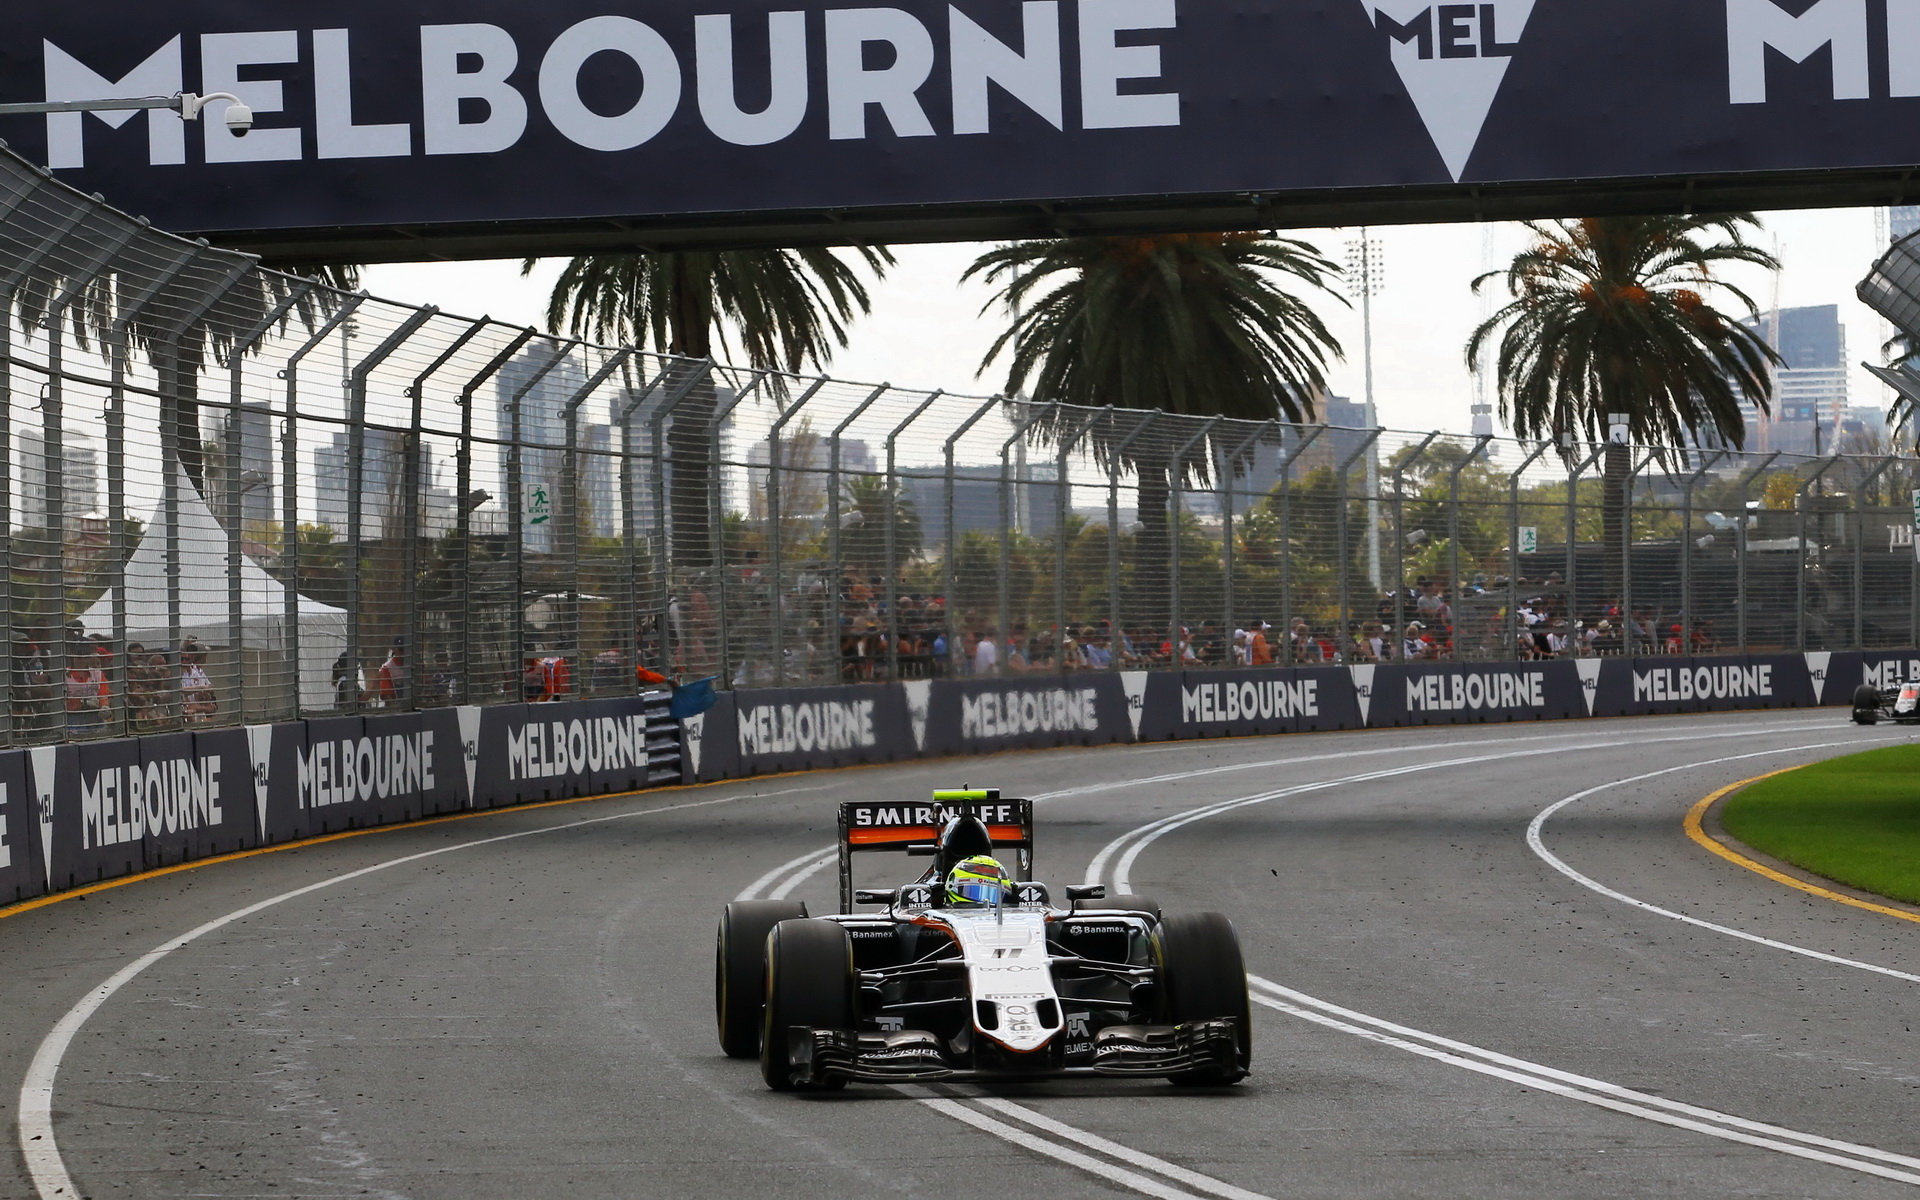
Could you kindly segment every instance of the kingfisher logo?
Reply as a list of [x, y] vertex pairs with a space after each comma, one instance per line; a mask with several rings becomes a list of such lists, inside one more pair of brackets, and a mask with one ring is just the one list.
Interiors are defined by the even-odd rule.
[[1454, 181], [1461, 180], [1533, 9], [1535, 0], [1498, 0], [1476, 3], [1433, 3], [1429, 0], [1361, 0], [1377, 34], [1386, 42], [1393, 63]]

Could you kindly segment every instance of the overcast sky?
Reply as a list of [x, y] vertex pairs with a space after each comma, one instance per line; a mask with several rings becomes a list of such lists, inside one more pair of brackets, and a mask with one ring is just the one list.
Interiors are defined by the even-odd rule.
[[[1522, 227], [1503, 224], [1380, 227], [1370, 231], [1383, 250], [1385, 286], [1372, 307], [1375, 393], [1381, 423], [1395, 429], [1468, 432], [1475, 387], [1461, 348], [1486, 309], [1469, 282], [1488, 267], [1501, 266], [1525, 243]], [[1004, 364], [981, 373], [981, 358], [1005, 323], [1002, 313], [980, 311], [991, 300], [987, 289], [957, 281], [982, 246], [948, 244], [897, 247], [898, 264], [874, 293], [874, 314], [854, 327], [851, 343], [830, 365], [834, 376], [859, 381], [990, 395], [1004, 382]], [[1840, 304], [1850, 362], [1875, 359], [1886, 332], [1878, 318], [1856, 300], [1853, 290], [1877, 257], [1875, 212], [1868, 208], [1762, 214], [1765, 230], [1754, 239], [1775, 250], [1785, 265], [1777, 282], [1763, 272], [1738, 280], [1763, 308], [1782, 307]], [[523, 280], [517, 261], [370, 267], [364, 285], [377, 296], [521, 324], [539, 324], [557, 261]], [[1348, 352], [1331, 374], [1333, 391], [1359, 400], [1364, 390], [1361, 310], [1324, 297], [1319, 306]], [[1341, 262], [1358, 230], [1315, 230], [1296, 233]], [[1852, 403], [1883, 406], [1886, 398], [1879, 383], [1856, 365], [1852, 387]]]

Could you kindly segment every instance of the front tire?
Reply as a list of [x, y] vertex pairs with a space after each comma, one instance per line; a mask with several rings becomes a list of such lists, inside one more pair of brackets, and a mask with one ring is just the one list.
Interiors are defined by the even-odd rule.
[[1219, 1086], [1238, 1082], [1250, 1069], [1251, 1047], [1250, 999], [1242, 954], [1234, 926], [1219, 912], [1170, 916], [1161, 922], [1157, 942], [1159, 975], [1169, 1022], [1176, 1025], [1197, 1021], [1230, 1018], [1236, 1021], [1239, 1045], [1233, 1069], [1214, 1066], [1171, 1077], [1174, 1084], [1185, 1086]]
[[765, 962], [767, 935], [780, 921], [807, 917], [806, 904], [793, 900], [734, 901], [726, 905], [717, 930], [715, 964], [715, 1002], [718, 1037], [723, 1051], [730, 1058], [753, 1058], [759, 1053], [763, 1007], [766, 993]]
[[[790, 1091], [802, 1089], [792, 1078], [788, 1055], [788, 1030], [793, 1027], [850, 1030], [855, 1024], [854, 989], [855, 973], [850, 940], [842, 927], [826, 920], [790, 919], [775, 924], [765, 943], [766, 995], [760, 1041], [760, 1057], [763, 1079], [772, 1091]], [[804, 1086], [824, 1090], [845, 1087], [844, 1078]]]

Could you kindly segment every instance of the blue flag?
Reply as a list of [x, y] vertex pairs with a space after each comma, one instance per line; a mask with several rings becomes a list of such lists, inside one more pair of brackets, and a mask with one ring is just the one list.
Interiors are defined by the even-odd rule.
[[713, 687], [716, 677], [711, 676], [678, 685], [674, 689], [670, 707], [670, 715], [677, 720], [683, 720], [704, 713], [717, 703], [717, 696]]

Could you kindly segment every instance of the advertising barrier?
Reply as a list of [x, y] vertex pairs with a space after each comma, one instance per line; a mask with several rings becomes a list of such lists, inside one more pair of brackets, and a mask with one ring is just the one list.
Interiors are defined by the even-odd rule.
[[0, 752], [0, 905], [30, 898], [47, 891], [47, 879], [42, 859], [36, 810], [24, 751]]
[[914, 755], [912, 726], [903, 689], [915, 685], [883, 684], [851, 688], [759, 689], [735, 693], [735, 724], [738, 759], [742, 773], [753, 774], [892, 761]]

